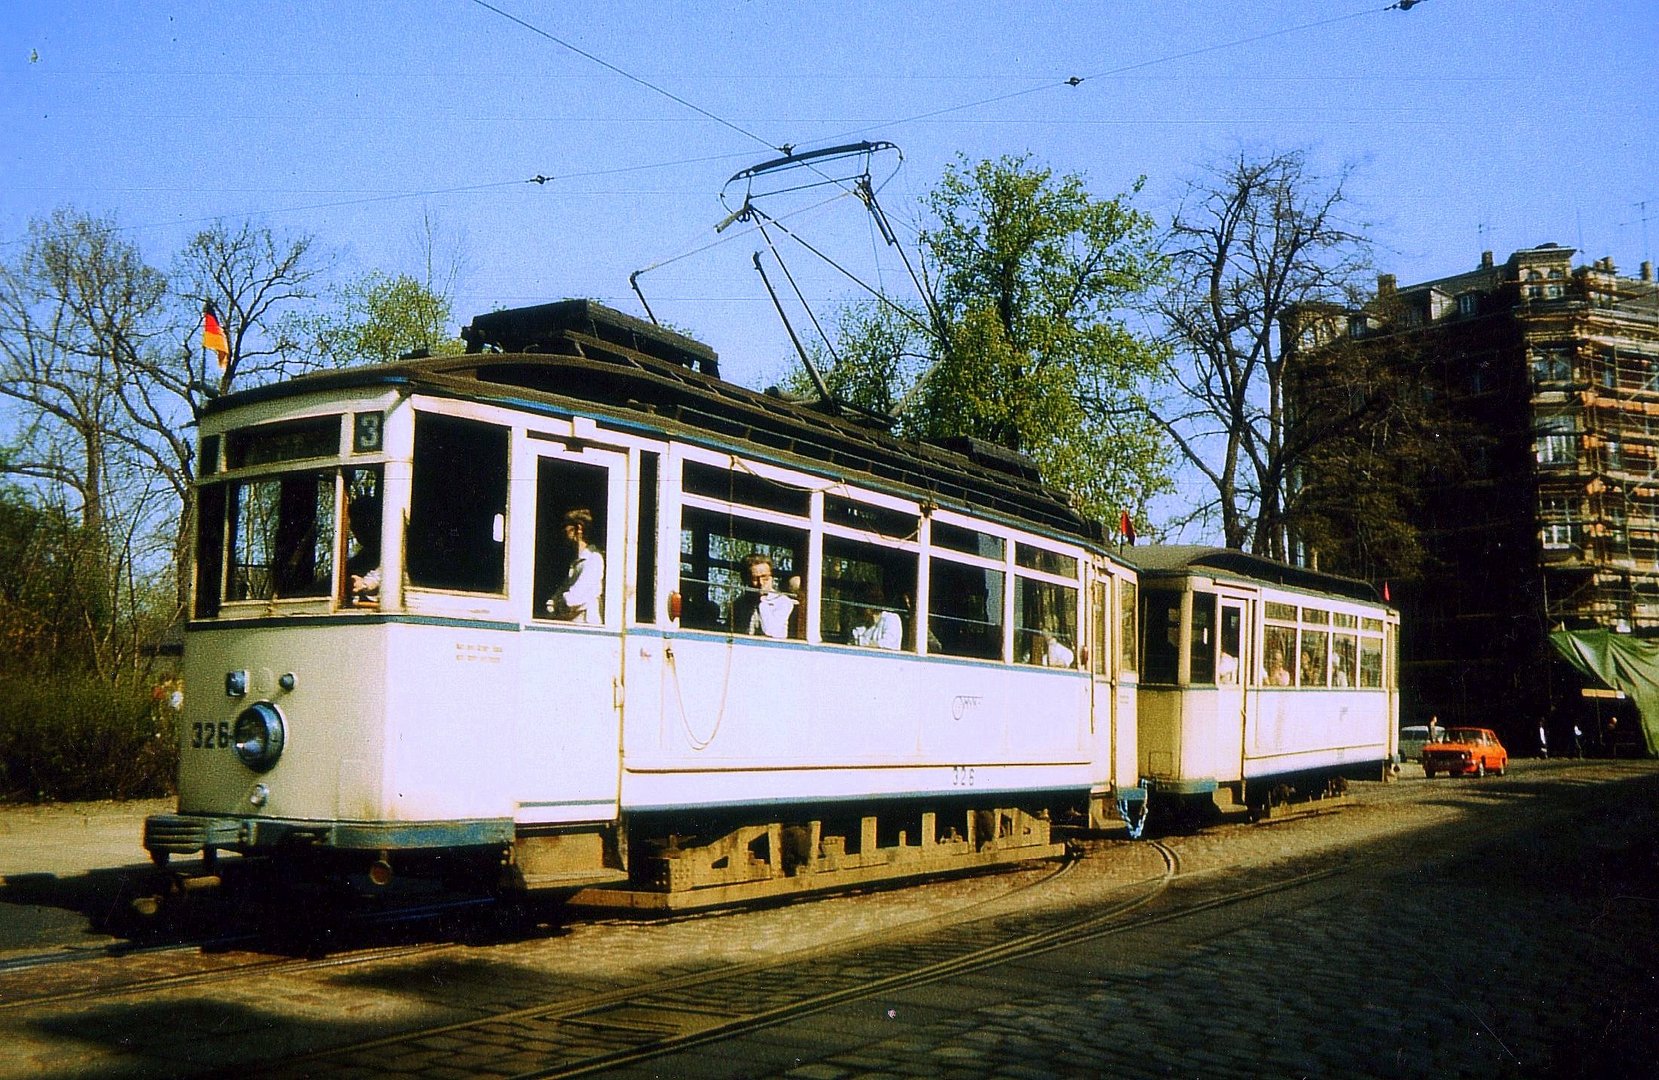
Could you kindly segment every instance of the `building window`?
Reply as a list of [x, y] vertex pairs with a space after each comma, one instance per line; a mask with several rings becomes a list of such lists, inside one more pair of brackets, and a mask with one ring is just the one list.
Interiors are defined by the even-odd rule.
[[1538, 417], [1535, 429], [1535, 450], [1538, 464], [1542, 466], [1553, 466], [1570, 465], [1576, 463], [1576, 448], [1577, 438], [1572, 417], [1564, 415]]
[[1573, 547], [1575, 542], [1575, 529], [1572, 523], [1572, 502], [1570, 498], [1561, 496], [1545, 496], [1540, 498], [1540, 533], [1542, 545], [1545, 550], [1567, 550]]
[[1456, 297], [1457, 311], [1460, 316], [1473, 316], [1478, 312], [1479, 296], [1474, 292], [1464, 292]]
[[1572, 376], [1572, 355], [1570, 349], [1559, 347], [1552, 347], [1533, 351], [1531, 363], [1534, 381], [1538, 383], [1569, 382]]

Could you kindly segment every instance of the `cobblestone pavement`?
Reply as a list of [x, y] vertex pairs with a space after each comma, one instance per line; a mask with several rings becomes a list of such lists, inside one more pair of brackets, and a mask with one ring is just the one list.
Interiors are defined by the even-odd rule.
[[[778, 1076], [818, 1080], [858, 1076], [1002, 1077], [1091, 1076], [1262, 1077], [1652, 1077], [1659, 1068], [1659, 792], [1648, 769], [1642, 781], [1611, 787], [1544, 831], [1523, 827], [1476, 842], [1455, 860], [1438, 854], [1504, 814], [1554, 794], [1524, 780], [1482, 788], [1459, 782], [1419, 794], [1397, 813], [1434, 822], [1399, 839], [1365, 839], [1352, 873], [1291, 895], [1207, 913], [988, 969], [939, 985], [844, 1007], [606, 1076]], [[1205, 835], [1182, 854], [1188, 870], [1242, 847], [1273, 848], [1272, 827], [1229, 836]], [[1342, 816], [1299, 822], [1282, 855], [1377, 826]]]
[[[636, 1076], [1198, 1076], [1652, 1076], [1659, 1048], [1659, 763], [1552, 763], [1520, 767], [1504, 778], [1363, 785], [1348, 810], [1258, 827], [1228, 825], [1168, 841], [1182, 872], [1165, 895], [1170, 904], [1225, 893], [1253, 874], [1330, 866], [1342, 871], [1299, 887], [1177, 918], [1147, 918], [1137, 929], [834, 1007], [605, 1074]], [[834, 947], [869, 931], [1029, 904], [1088, 908], [1156, 875], [1160, 859], [1147, 844], [1104, 842], [1072, 873], [1051, 879], [1044, 869], [664, 923], [576, 923], [557, 935], [486, 947], [454, 945], [401, 962], [278, 967], [221, 984], [167, 986], [140, 996], [12, 1007], [0, 978], [0, 1077], [237, 1074], [462, 1077], [459, 1034], [388, 1046], [349, 1072], [337, 1058], [304, 1056], [368, 1038], [496, 1014], [532, 1003], [652, 984], [725, 965], [781, 959], [804, 947]], [[502, 1040], [495, 1076], [536, 1072], [553, 1060], [521, 1041]], [[238, 958], [184, 953], [167, 959], [166, 971], [183, 973]], [[111, 957], [97, 965], [97, 978], [110, 979], [143, 957]]]

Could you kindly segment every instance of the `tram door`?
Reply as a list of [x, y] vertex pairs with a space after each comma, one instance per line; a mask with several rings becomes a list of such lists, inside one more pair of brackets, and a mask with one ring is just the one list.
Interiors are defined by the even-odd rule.
[[518, 822], [610, 821], [616, 814], [619, 792], [621, 640], [627, 520], [625, 455], [617, 451], [551, 442], [533, 447], [526, 465], [534, 484], [533, 525], [530, 537], [530, 608], [520, 669], [524, 692], [517, 721], [523, 736], [514, 743], [519, 749]]
[[1247, 621], [1247, 601], [1222, 595], [1220, 599], [1218, 625], [1218, 650], [1216, 669], [1218, 731], [1235, 733], [1241, 770], [1246, 736], [1246, 697], [1245, 684], [1255, 662], [1250, 652], [1250, 635], [1245, 632]]

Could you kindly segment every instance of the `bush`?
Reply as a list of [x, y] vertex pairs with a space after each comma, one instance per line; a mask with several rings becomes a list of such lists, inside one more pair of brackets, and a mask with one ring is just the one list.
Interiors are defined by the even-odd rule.
[[10, 675], [0, 679], [0, 801], [71, 801], [155, 797], [175, 793], [178, 759], [177, 716], [163, 695], [135, 679], [112, 684], [94, 677]]

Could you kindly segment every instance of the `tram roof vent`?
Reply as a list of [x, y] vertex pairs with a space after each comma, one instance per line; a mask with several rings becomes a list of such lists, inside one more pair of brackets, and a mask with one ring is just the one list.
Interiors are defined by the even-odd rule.
[[1041, 482], [1040, 473], [1034, 461], [1023, 453], [990, 441], [970, 436], [954, 436], [929, 441], [945, 449], [961, 454], [978, 465], [1035, 482]]
[[496, 351], [508, 353], [571, 353], [573, 345], [589, 348], [610, 346], [694, 369], [712, 377], [719, 377], [717, 352], [701, 342], [586, 299], [573, 299], [546, 304], [502, 310], [477, 316], [460, 332], [469, 353]]

